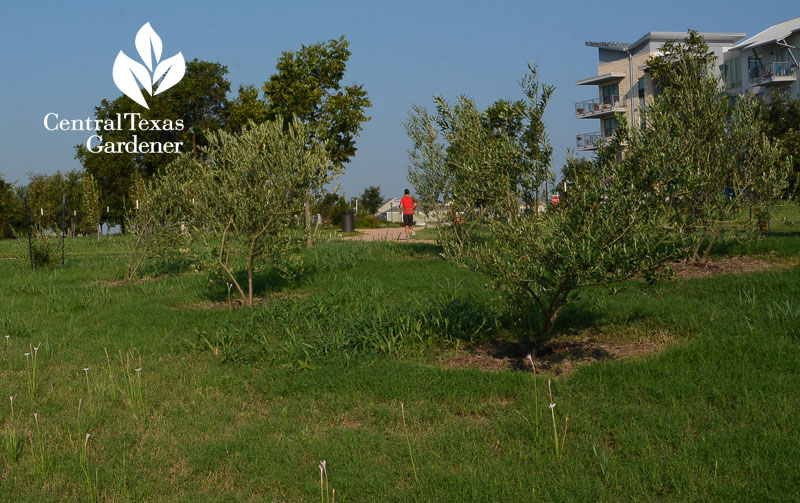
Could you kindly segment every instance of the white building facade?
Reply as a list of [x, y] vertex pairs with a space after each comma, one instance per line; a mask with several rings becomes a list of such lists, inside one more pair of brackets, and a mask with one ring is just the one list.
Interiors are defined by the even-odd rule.
[[[598, 48], [598, 61], [597, 75], [574, 82], [578, 86], [597, 86], [597, 96], [575, 104], [575, 116], [580, 119], [599, 120], [600, 129], [576, 136], [577, 150], [582, 151], [594, 151], [601, 142], [608, 141], [613, 135], [618, 125], [616, 113], [624, 113], [631, 124], [636, 124], [646, 99], [656, 94], [656, 85], [647, 71], [646, 62], [649, 57], [659, 55], [661, 46], [668, 41], [682, 41], [687, 37], [687, 32], [671, 32], [651, 31], [632, 43], [598, 42], [586, 42], [586, 46]], [[726, 52], [734, 47], [735, 43], [744, 37], [745, 33], [700, 33], [717, 59], [717, 68], [721, 70]]]
[[795, 99], [800, 95], [800, 81], [798, 77], [800, 37], [800, 17], [798, 17], [772, 26], [753, 36], [738, 43], [724, 53], [724, 61], [722, 70], [725, 92], [730, 95], [754, 94], [766, 101], [781, 97]]

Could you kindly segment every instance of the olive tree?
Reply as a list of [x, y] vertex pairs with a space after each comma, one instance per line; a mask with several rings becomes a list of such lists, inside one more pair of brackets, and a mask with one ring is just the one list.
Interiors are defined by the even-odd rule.
[[133, 207], [129, 210], [127, 226], [132, 241], [127, 270], [127, 277], [130, 281], [142, 270], [142, 266], [149, 262], [157, 267], [168, 267], [189, 256], [189, 249], [192, 236], [187, 230], [186, 224], [192, 212], [192, 200], [190, 194], [193, 183], [191, 167], [196, 166], [186, 157], [177, 160], [166, 168], [161, 175], [146, 181], [139, 177], [135, 177], [129, 196]]
[[787, 163], [780, 158], [781, 151], [777, 142], [769, 139], [761, 105], [755, 97], [749, 96], [733, 100], [724, 95], [721, 83], [713, 69], [715, 57], [698, 33], [691, 30], [683, 42], [666, 42], [661, 49], [661, 55], [648, 59], [648, 69], [663, 91], [644, 107], [646, 122], [638, 131], [626, 155], [633, 157], [640, 164], [655, 163], [663, 166], [661, 183], [666, 186], [674, 220], [677, 225], [695, 231], [695, 239], [688, 255], [695, 262], [706, 262], [711, 250], [720, 233], [748, 205], [764, 208], [780, 197], [787, 185], [789, 170]]
[[[219, 130], [208, 135], [209, 144], [203, 148], [205, 162], [183, 160], [196, 163], [192, 189], [184, 189], [185, 198], [192, 197], [194, 202], [191, 207], [191, 231], [207, 242], [214, 251], [215, 262], [246, 304], [253, 304], [253, 280], [257, 270], [267, 262], [274, 268], [285, 264], [286, 258], [302, 244], [302, 236], [293, 226], [303, 209], [305, 189], [318, 169], [331, 163], [323, 142], [308, 140], [314, 136], [307, 126], [297, 120], [286, 123], [280, 117], [275, 120], [248, 126], [238, 135]], [[237, 274], [240, 268], [246, 270], [246, 285]]]
[[445, 225], [438, 226], [445, 257], [462, 266], [486, 275], [496, 289], [508, 295], [511, 304], [538, 312], [538, 327], [530, 326], [525, 342], [545, 343], [559, 314], [580, 288], [606, 284], [639, 275], [651, 276], [662, 262], [675, 255], [681, 241], [666, 224], [658, 173], [643, 170], [620, 154], [629, 134], [624, 121], [615, 140], [600, 150], [597, 160], [588, 164], [572, 161], [571, 180], [562, 203], [543, 212], [538, 209], [538, 189], [554, 178], [550, 168], [551, 150], [541, 119], [553, 88], [539, 85], [535, 68], [521, 83], [527, 99], [517, 103], [498, 102], [483, 113], [469, 100], [462, 97], [454, 107], [439, 98], [435, 115], [416, 109], [408, 129], [415, 147], [411, 157], [416, 179], [430, 179], [439, 185], [445, 202], [450, 208]]

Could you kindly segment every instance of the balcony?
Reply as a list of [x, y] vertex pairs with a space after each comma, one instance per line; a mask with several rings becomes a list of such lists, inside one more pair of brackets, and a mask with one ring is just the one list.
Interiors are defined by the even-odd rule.
[[769, 85], [790, 84], [796, 81], [797, 66], [790, 62], [775, 62], [763, 67], [751, 68], [749, 72], [749, 77], [750, 85], [760, 85], [764, 86]]
[[598, 146], [603, 140], [602, 132], [597, 132], [587, 133], [576, 136], [576, 142], [578, 151], [592, 151], [597, 150]]
[[576, 118], [601, 118], [613, 116], [616, 113], [625, 113], [627, 109], [625, 105], [620, 100], [619, 95], [604, 96], [606, 97], [580, 102], [575, 104], [575, 110]]

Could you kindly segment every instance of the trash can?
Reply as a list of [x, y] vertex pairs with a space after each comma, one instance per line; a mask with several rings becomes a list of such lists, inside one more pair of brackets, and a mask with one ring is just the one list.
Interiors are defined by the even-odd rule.
[[354, 213], [351, 209], [347, 211], [344, 211], [341, 215], [341, 228], [342, 232], [355, 232]]

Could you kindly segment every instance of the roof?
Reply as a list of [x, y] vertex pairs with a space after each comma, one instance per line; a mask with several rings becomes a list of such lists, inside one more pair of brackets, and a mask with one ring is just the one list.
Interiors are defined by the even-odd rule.
[[[678, 32], [652, 31], [647, 33], [634, 42], [629, 44], [618, 42], [585, 42], [586, 46], [623, 52], [628, 52], [651, 40], [659, 41], [676, 40], [682, 40], [686, 38], [688, 32]], [[745, 33], [713, 32], [703, 32], [699, 34], [704, 38], [706, 42], [715, 43], [728, 43], [732, 44], [746, 35]]]
[[745, 40], [737, 44], [732, 48], [740, 50], [751, 48], [783, 39], [800, 30], [800, 16], [792, 19], [776, 24]]
[[612, 73], [608, 73], [583, 79], [575, 82], [575, 85], [600, 85], [608, 83], [617, 82], [623, 79], [626, 75], [625, 73], [613, 72]]

